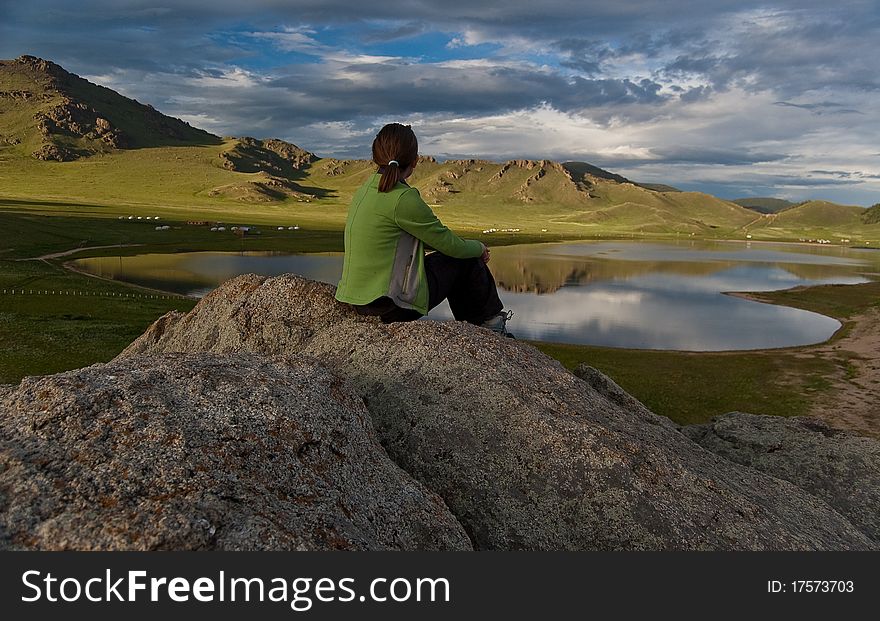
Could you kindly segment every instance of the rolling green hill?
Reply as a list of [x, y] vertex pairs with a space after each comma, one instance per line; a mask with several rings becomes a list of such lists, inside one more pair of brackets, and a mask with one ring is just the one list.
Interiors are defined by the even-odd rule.
[[863, 207], [841, 205], [825, 201], [807, 201], [774, 214], [765, 214], [757, 224], [750, 228], [751, 233], [758, 233], [767, 238], [778, 238], [790, 236], [792, 232], [798, 232], [799, 238], [810, 241], [823, 239], [835, 243], [849, 243], [856, 240], [876, 240], [880, 234], [880, 225], [865, 225], [863, 218], [865, 211]]
[[[321, 158], [291, 143], [275, 139], [217, 137], [68, 72], [50, 61], [27, 56], [0, 62], [0, 207], [22, 211], [109, 217], [147, 215], [179, 220], [210, 220], [256, 224], [294, 224], [330, 230], [342, 228], [351, 195], [376, 168], [370, 161]], [[812, 201], [767, 216], [713, 196], [655, 184], [642, 185], [587, 163], [543, 160], [512, 160], [502, 163], [476, 159], [443, 161], [422, 157], [411, 182], [446, 223], [460, 231], [498, 238], [562, 239], [619, 236], [675, 236], [746, 239], [851, 238], [854, 243], [880, 239], [880, 222], [861, 208]]]

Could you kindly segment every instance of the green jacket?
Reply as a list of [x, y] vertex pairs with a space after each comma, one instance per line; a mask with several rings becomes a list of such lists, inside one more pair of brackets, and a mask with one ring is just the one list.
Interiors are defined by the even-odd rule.
[[482, 244], [475, 240], [463, 240], [444, 226], [415, 189], [402, 182], [388, 193], [378, 192], [380, 173], [374, 173], [355, 193], [348, 214], [344, 237], [345, 252], [342, 275], [336, 294], [336, 300], [357, 305], [364, 305], [386, 295], [400, 307], [413, 309], [423, 314], [428, 312], [428, 287], [424, 266], [424, 243], [449, 257], [460, 258], [479, 257], [482, 253]]

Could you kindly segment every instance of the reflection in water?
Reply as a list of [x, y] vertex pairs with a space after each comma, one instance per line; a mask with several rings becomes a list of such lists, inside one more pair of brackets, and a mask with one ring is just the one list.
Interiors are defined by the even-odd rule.
[[[505, 302], [527, 321], [522, 324], [516, 322], [517, 335], [529, 339], [572, 342], [567, 335], [578, 334], [578, 342], [617, 347], [659, 349], [702, 350], [751, 349], [784, 346], [826, 340], [840, 325], [835, 319], [801, 310], [762, 304], [719, 294], [723, 290], [743, 289], [725, 285], [743, 282], [734, 270], [703, 279], [674, 275], [655, 274], [627, 279], [596, 282], [587, 287], [564, 287], [553, 295], [554, 303], [548, 306], [540, 297], [526, 294], [505, 293]], [[447, 310], [439, 316], [449, 316]]]
[[[830, 283], [853, 284], [867, 281], [863, 274], [880, 269], [880, 253], [846, 249], [777, 244], [597, 242], [593, 243], [527, 245], [493, 248], [492, 270], [504, 291], [503, 302], [517, 314], [511, 325], [519, 338], [633, 348], [696, 350], [750, 349], [808, 344], [826, 340], [840, 325], [836, 320], [802, 310], [756, 303], [720, 293], [732, 291], [763, 291]], [[83, 259], [76, 261], [79, 268], [107, 277], [199, 297], [228, 278], [244, 273], [271, 275], [292, 272], [335, 284], [341, 271], [341, 254], [286, 255], [269, 253], [200, 253]], [[451, 318], [447, 304], [432, 311], [430, 317], [437, 319]]]

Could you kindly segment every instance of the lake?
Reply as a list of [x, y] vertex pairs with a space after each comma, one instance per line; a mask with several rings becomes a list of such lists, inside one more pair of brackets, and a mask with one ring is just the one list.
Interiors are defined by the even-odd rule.
[[[802, 285], [865, 283], [868, 275], [880, 273], [880, 251], [799, 244], [716, 242], [647, 242], [605, 241], [556, 244], [536, 244], [493, 248], [490, 266], [502, 291], [502, 300], [516, 314], [509, 325], [518, 338], [616, 347], [697, 351], [743, 350], [804, 345], [825, 341], [841, 326], [837, 320], [803, 310], [754, 302], [725, 294], [729, 292], [754, 292], [784, 289]], [[227, 279], [243, 273], [274, 275], [291, 272], [335, 284], [341, 272], [341, 253], [289, 254], [258, 252], [198, 252], [80, 259], [74, 262], [79, 269], [112, 279], [200, 297]], [[446, 304], [432, 311], [429, 318], [444, 320], [452, 317]]]

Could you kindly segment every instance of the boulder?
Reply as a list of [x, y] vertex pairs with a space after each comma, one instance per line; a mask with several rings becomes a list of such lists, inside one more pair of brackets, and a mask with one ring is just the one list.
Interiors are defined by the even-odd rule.
[[627, 392], [609, 377], [595, 368], [585, 364], [581, 364], [574, 370], [574, 374], [586, 382], [589, 386], [615, 404], [628, 411], [646, 418], [656, 424], [662, 424], [677, 430], [679, 426], [670, 419], [653, 414], [644, 404]]
[[801, 417], [780, 417], [733, 412], [715, 418], [709, 423], [682, 427], [683, 432], [707, 449], [729, 460], [761, 471], [790, 482], [824, 500], [876, 542], [880, 542], [880, 441], [835, 429], [816, 419]]
[[57, 161], [62, 162], [71, 161], [77, 158], [77, 154], [69, 149], [52, 143], [43, 143], [40, 148], [32, 153], [33, 158], [45, 161]]
[[394, 461], [442, 497], [479, 549], [608, 550], [659, 549], [868, 549], [874, 545], [862, 532], [823, 501], [792, 484], [721, 458], [690, 440], [665, 419], [608, 397], [529, 345], [465, 323], [422, 321], [384, 325], [335, 301], [333, 287], [290, 274], [272, 278], [246, 275], [228, 281], [204, 298], [187, 314], [173, 313], [162, 318], [120, 355], [120, 360], [161, 352], [243, 352], [270, 355], [301, 353], [313, 357], [345, 379], [363, 397], [382, 443]]
[[442, 501], [394, 464], [378, 444], [363, 402], [340, 379], [313, 361], [301, 358], [268, 359], [246, 355], [228, 356], [205, 353], [142, 356], [45, 377], [25, 378], [18, 387], [2, 386], [0, 399], [0, 549], [149, 550], [281, 550], [472, 549], [468, 537]]

